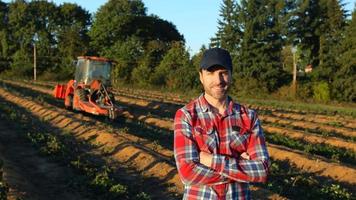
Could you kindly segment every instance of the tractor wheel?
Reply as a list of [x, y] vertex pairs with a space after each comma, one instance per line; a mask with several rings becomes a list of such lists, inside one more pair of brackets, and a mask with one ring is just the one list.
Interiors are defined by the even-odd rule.
[[65, 103], [65, 108], [68, 110], [73, 110], [73, 95], [69, 95], [65, 98], [68, 98], [69, 104], [70, 105], [66, 105]]

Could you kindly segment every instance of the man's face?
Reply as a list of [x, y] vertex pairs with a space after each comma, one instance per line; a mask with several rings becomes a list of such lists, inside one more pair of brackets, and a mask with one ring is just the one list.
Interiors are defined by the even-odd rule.
[[212, 97], [217, 100], [225, 100], [227, 93], [229, 87], [231, 83], [231, 71], [230, 71], [225, 68], [221, 66], [214, 66], [212, 67], [211, 67], [207, 70], [201, 70], [200, 75], [200, 80], [204, 88], [206, 94], [210, 95]]

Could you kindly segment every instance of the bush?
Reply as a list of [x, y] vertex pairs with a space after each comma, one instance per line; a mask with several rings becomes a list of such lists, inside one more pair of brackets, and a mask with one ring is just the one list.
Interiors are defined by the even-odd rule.
[[236, 96], [249, 97], [254, 98], [263, 97], [267, 95], [268, 94], [268, 90], [266, 85], [261, 84], [261, 82], [256, 79], [248, 77], [246, 77], [234, 76], [233, 81], [233, 85], [231, 93]]
[[13, 76], [18, 77], [31, 77], [33, 74], [33, 64], [31, 60], [30, 59], [31, 56], [23, 49], [19, 49], [13, 56], [13, 62], [11, 65], [11, 72], [13, 72]]
[[324, 103], [330, 101], [330, 88], [328, 83], [326, 82], [317, 82], [313, 84], [313, 99], [319, 102], [323, 102]]
[[292, 86], [288, 85], [284, 86], [283, 86], [278, 89], [276, 93], [274, 93], [274, 96], [278, 96], [276, 97], [286, 100], [291, 100], [295, 99], [295, 95], [294, 97]]
[[299, 99], [306, 100], [310, 99], [313, 95], [313, 91], [312, 84], [310, 83], [302, 83], [298, 85], [297, 90], [297, 96]]
[[137, 67], [138, 68], [133, 69], [132, 73], [132, 77], [133, 83], [141, 87], [142, 87], [146, 88], [150, 83], [150, 79], [147, 77], [150, 77], [151, 73], [151, 69], [146, 65], [142, 64]]

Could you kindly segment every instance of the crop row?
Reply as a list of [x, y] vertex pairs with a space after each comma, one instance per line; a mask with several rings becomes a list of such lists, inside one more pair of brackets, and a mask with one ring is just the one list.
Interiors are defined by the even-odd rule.
[[[329, 116], [342, 115], [352, 116], [352, 118], [356, 117], [356, 110], [353, 108], [341, 107], [326, 105], [311, 104], [305, 103], [291, 102], [275, 100], [264, 100], [242, 99], [241, 102], [245, 104], [251, 105], [255, 108], [261, 110], [271, 110], [283, 113], [287, 113], [306, 114], [318, 114], [325, 115]], [[130, 87], [118, 87], [114, 89], [119, 93], [126, 94], [132, 94], [138, 96], [144, 96], [153, 100], [165, 101], [173, 103], [185, 104], [192, 98], [190, 94], [175, 94], [150, 90], [146, 90], [138, 89]]]
[[[298, 171], [298, 173], [295, 173], [296, 170], [291, 170], [295, 172], [291, 174], [286, 173], [282, 173], [283, 174], [287, 176], [280, 176], [284, 179], [279, 181], [281, 182], [276, 181], [281, 173], [279, 173], [275, 173], [279, 175], [276, 175], [276, 176], [270, 184], [274, 185], [274, 186], [278, 185], [280, 186], [275, 188], [285, 188], [286, 183], [284, 183], [289, 181], [287, 180], [292, 180], [291, 177], [295, 175], [293, 174], [298, 174], [298, 177], [300, 176], [304, 177], [304, 178], [295, 178], [299, 181], [298, 182], [311, 179], [316, 180], [313, 176], [309, 178], [306, 178], [305, 177], [309, 177], [310, 174], [305, 173]], [[310, 181], [315, 183], [314, 187], [316, 187], [314, 191], [319, 191], [319, 193], [313, 195], [318, 195], [322, 196], [327, 194], [332, 196], [335, 192], [348, 194], [350, 193], [344, 192], [346, 191], [336, 184], [331, 183], [329, 184], [324, 184], [323, 187], [324, 189], [316, 186], [321, 182]], [[287, 196], [292, 195], [288, 193], [292, 192], [291, 191], [287, 189], [283, 189], [282, 193], [286, 193]], [[146, 126], [143, 124], [138, 123], [133, 126], [137, 129], [139, 129], [139, 126]], [[152, 135], [156, 135], [155, 140], [156, 141], [160, 141], [160, 137], [156, 137], [159, 135], [154, 133], [154, 129]], [[284, 167], [275, 164], [275, 168], [280, 169], [285, 169]], [[300, 188], [299, 189], [294, 187], [292, 191], [298, 191], [302, 192]], [[274, 163], [278, 163], [280, 161], [275, 160]], [[309, 184], [309, 188], [312, 187]], [[340, 190], [336, 189], [340, 187]], [[303, 174], [308, 174], [304, 176]], [[274, 187], [270, 188], [273, 189]], [[136, 122], [131, 122], [134, 123]], [[292, 181], [291, 184], [293, 183]], [[306, 184], [301, 184], [304, 185]]]
[[[38, 117], [41, 124], [49, 124], [57, 129], [62, 130], [62, 134], [69, 133], [78, 140], [84, 140], [94, 143], [100, 153], [96, 153], [102, 159], [109, 159], [107, 162], [115, 168], [114, 173], [123, 173], [121, 167], [127, 168], [130, 172], [129, 176], [122, 176], [134, 181], [128, 181], [134, 189], [144, 191], [150, 190], [149, 195], [153, 191], [156, 195], [170, 196], [176, 193], [168, 194], [166, 190], [158, 189], [162, 185], [166, 183], [171, 185], [170, 181], [175, 181], [180, 180], [173, 171], [175, 167], [173, 164], [164, 170], [160, 167], [167, 165], [162, 159], [170, 160], [161, 155], [159, 159], [153, 157], [161, 153], [154, 152], [149, 149], [152, 145], [152, 149], [159, 148], [155, 142], [148, 144], [148, 149], [140, 144], [147, 144], [146, 140], [138, 138], [128, 139], [128, 134], [125, 134], [126, 128], [121, 126], [121, 124], [113, 124], [101, 118], [96, 118], [92, 119], [76, 113], [68, 112], [63, 109], [50, 105], [46, 101], [49, 95], [39, 95], [32, 91], [32, 97], [30, 91], [23, 90], [19, 90], [18, 96], [25, 94], [23, 97], [19, 98], [2, 90], [2, 95], [7, 101], [11, 101], [20, 106], [29, 110], [34, 116]], [[17, 89], [9, 86], [11, 93], [15, 93]], [[149, 182], [144, 188], [142, 181]], [[164, 180], [161, 184], [157, 179]], [[173, 188], [173, 186], [164, 186], [168, 188]], [[135, 195], [136, 193], [129, 192], [130, 194]], [[152, 187], [156, 189], [151, 191]], [[115, 126], [115, 131], [113, 131]], [[144, 163], [139, 163], [141, 161]]]
[[[278, 135], [273, 136], [275, 137], [271, 137], [270, 141], [273, 143], [278, 144], [284, 144], [284, 146], [290, 147], [290, 148], [302, 150], [309, 153], [314, 153], [314, 154], [323, 156], [327, 158], [348, 163], [355, 163], [355, 155], [354, 151], [343, 148], [338, 148], [331, 145], [325, 144], [318, 144], [312, 145], [308, 143], [310, 142], [303, 139], [295, 141], [294, 142], [294, 138]], [[168, 122], [168, 127], [171, 127], [171, 122]], [[149, 121], [149, 118], [145, 117], [145, 121]], [[285, 123], [284, 124], [284, 126], [288, 126]], [[162, 124], [162, 122], [159, 123]], [[283, 143], [281, 142], [284, 141]]]
[[[356, 129], [355, 120], [356, 114], [356, 110], [351, 106], [346, 107], [338, 106], [322, 105], [306, 103], [288, 102], [273, 100], [262, 100], [242, 99], [242, 103], [248, 105], [252, 108], [262, 112], [272, 113], [277, 115], [275, 116], [280, 116], [287, 117], [293, 119], [302, 119], [308, 121], [325, 122], [323, 123], [338, 127], [343, 126], [351, 126], [351, 128]], [[190, 101], [191, 98], [185, 94], [180, 94], [143, 89], [139, 89], [125, 86], [119, 86], [114, 89], [119, 95], [128, 95], [138, 97], [143, 97], [146, 99], [162, 102], [183, 105]], [[40, 82], [29, 82], [32, 84], [53, 88], [57, 82]]]
[[[298, 121], [309, 124], [309, 126], [316, 126], [315, 123], [318, 123], [318, 127], [322, 129], [332, 130], [336, 130], [336, 132], [353, 132], [356, 134], [355, 130], [356, 126], [356, 120], [352, 119], [345, 119], [345, 117], [336, 116], [325, 116], [310, 114], [301, 113], [295, 112], [289, 113], [283, 110], [279, 111], [275, 109], [271, 108], [261, 108], [260, 106], [250, 105], [250, 108], [257, 109], [259, 113], [264, 115], [270, 118], [277, 118], [285, 120], [287, 119], [295, 121]], [[182, 106], [185, 104], [180, 101], [165, 100], [163, 96], [160, 98], [152, 97], [148, 94], [143, 92], [142, 93], [131, 91], [133, 92], [127, 92], [126, 89], [117, 89], [115, 94], [119, 96], [125, 96], [133, 98], [164, 103], [168, 103]], [[183, 102], [187, 103], [186, 101]]]
[[[356, 135], [356, 121], [352, 118], [348, 118], [344, 116], [335, 115], [331, 116], [317, 114], [313, 114], [307, 113], [300, 111], [288, 111], [281, 109], [276, 109], [272, 107], [264, 106], [251, 105], [248, 106], [257, 110], [261, 114], [273, 120], [277, 118], [282, 119], [282, 121], [291, 120], [296, 121], [300, 121], [300, 123], [306, 122], [308, 126], [311, 126], [310, 130], [322, 131], [326, 129], [328, 132], [332, 132], [330, 135], [334, 133], [341, 136], [348, 135], [348, 133], [353, 132], [352, 135]], [[120, 88], [115, 90], [117, 95], [123, 95], [135, 98], [139, 98], [144, 100], [157, 101], [163, 103], [168, 103], [177, 105], [181, 106], [188, 102], [188, 101], [174, 96], [172, 93], [160, 93], [156, 91], [138, 90], [130, 88]], [[32, 84], [52, 88], [55, 83], [37, 82], [32, 82]]]
[[[316, 154], [319, 155], [325, 156], [326, 158], [330, 158], [335, 160], [342, 161], [348, 163], [354, 163], [355, 158], [354, 153], [353, 151], [348, 150], [344, 148], [337, 148], [330, 145], [325, 144], [321, 144], [311, 145], [307, 143], [309, 142], [304, 140], [298, 141], [294, 141], [294, 139], [285, 136], [277, 135], [273, 137], [270, 138], [273, 138], [272, 143], [281, 144], [282, 144], [281, 141], [284, 141], [285, 146], [301, 150], [303, 150], [310, 153], [311, 152]], [[287, 126], [285, 122], [284, 124], [282, 125]], [[294, 126], [295, 129], [299, 126]], [[147, 118], [146, 116], [146, 120], [147, 122]], [[315, 129], [311, 129], [309, 130], [313, 130]], [[170, 121], [168, 124], [171, 123]], [[283, 139], [280, 138], [285, 138]]]
[[37, 119], [29, 116], [29, 113], [25, 114], [18, 112], [18, 108], [10, 103], [0, 104], [0, 110], [1, 112], [0, 119], [8, 121], [10, 123], [14, 121], [20, 122], [20, 125], [23, 130], [27, 130], [26, 138], [33, 143], [33, 144], [40, 153], [73, 168], [78, 174], [77, 179], [70, 183], [73, 187], [86, 193], [88, 192], [91, 194], [91, 198], [96, 198], [96, 196], [106, 199], [151, 199], [149, 195], [143, 192], [138, 192], [126, 184], [118, 181], [112, 168], [97, 161], [101, 159], [96, 158], [90, 153], [90, 149], [95, 149], [97, 147], [84, 141], [77, 141], [69, 132], [64, 132], [60, 134], [52, 132], [48, 132], [49, 129], [42, 125], [43, 119]]

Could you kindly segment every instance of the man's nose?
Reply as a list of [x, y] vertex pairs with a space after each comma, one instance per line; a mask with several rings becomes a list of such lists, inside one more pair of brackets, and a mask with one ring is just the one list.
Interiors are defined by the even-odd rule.
[[216, 73], [214, 77], [214, 81], [219, 84], [224, 82], [224, 78], [222, 74], [220, 73]]

